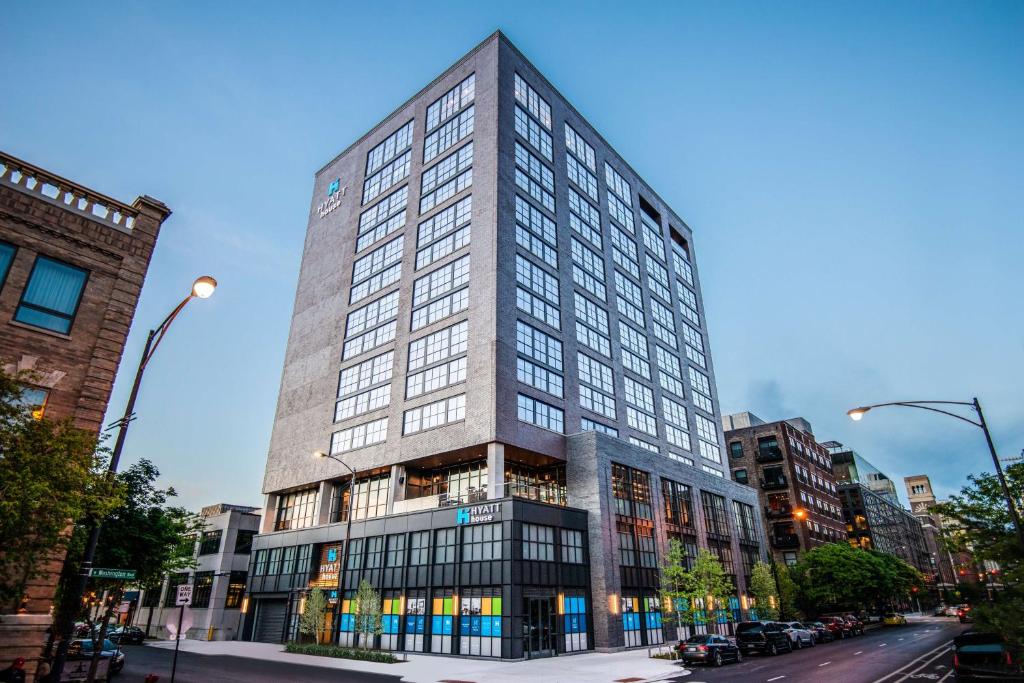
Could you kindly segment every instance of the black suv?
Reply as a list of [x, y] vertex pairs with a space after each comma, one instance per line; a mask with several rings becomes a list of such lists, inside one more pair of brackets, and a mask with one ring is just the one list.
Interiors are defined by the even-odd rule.
[[785, 626], [777, 622], [767, 621], [747, 621], [738, 624], [736, 630], [736, 642], [742, 654], [746, 655], [754, 651], [770, 655], [774, 655], [792, 650], [792, 645], [788, 636], [784, 630]]

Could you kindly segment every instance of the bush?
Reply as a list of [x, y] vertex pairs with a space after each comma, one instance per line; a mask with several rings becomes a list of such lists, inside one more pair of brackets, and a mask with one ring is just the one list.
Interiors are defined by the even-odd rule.
[[298, 643], [293, 641], [286, 643], [285, 651], [289, 653], [349, 659], [382, 663], [397, 663], [401, 661], [389, 652], [373, 650], [353, 649], [330, 645], [319, 645], [311, 643]]

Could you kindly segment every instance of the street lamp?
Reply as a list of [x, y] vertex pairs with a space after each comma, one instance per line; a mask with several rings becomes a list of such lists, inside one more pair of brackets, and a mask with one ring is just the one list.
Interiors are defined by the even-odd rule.
[[336, 638], [340, 638], [340, 620], [343, 601], [344, 587], [344, 580], [348, 562], [351, 540], [351, 530], [355, 493], [356, 473], [354, 469], [335, 455], [322, 451], [314, 451], [313, 456], [318, 459], [331, 459], [343, 465], [350, 473], [349, 497], [347, 514], [344, 552], [342, 556], [342, 563], [338, 573], [338, 587], [334, 618], [332, 626], [331, 642], [336, 642]]
[[[217, 283], [212, 276], [201, 276], [195, 280], [189, 293], [156, 328], [149, 331], [147, 339], [130, 394], [124, 415], [118, 420], [108, 425], [108, 429], [118, 426], [119, 430], [108, 466], [108, 476], [113, 477], [117, 470], [130, 422], [135, 419], [134, 408], [145, 369], [174, 320], [186, 305], [194, 298], [207, 299], [214, 293]], [[102, 526], [102, 520], [89, 519], [85, 522], [90, 528], [90, 534], [84, 550], [77, 581], [73, 587], [72, 604], [78, 604], [85, 591], [95, 555]], [[70, 619], [63, 627], [53, 669], [58, 676], [62, 673], [74, 620]]]
[[[847, 411], [848, 416], [855, 421], [860, 421], [868, 411], [879, 407], [898, 406], [921, 409], [943, 414], [965, 422], [979, 428], [983, 431], [1006, 502], [1007, 508], [1010, 514], [1020, 546], [1024, 549], [1024, 529], [1014, 500], [1008, 487], [994, 443], [978, 399], [974, 397], [971, 402], [959, 401], [905, 401], [876, 404], [858, 407]], [[976, 421], [950, 411], [932, 407], [936, 405], [953, 405], [970, 407], [977, 414], [978, 420]]]

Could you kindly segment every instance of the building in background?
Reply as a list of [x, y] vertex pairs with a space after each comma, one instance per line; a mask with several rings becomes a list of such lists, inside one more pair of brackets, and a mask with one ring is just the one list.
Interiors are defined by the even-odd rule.
[[845, 447], [837, 441], [830, 441], [823, 444], [829, 451], [832, 456], [834, 474], [836, 481], [856, 482], [862, 484], [878, 495], [884, 498], [894, 505], [901, 506], [895, 484], [890, 478], [853, 450]]
[[953, 558], [953, 554], [942, 545], [942, 523], [941, 516], [928, 510], [938, 502], [932, 489], [930, 478], [926, 475], [914, 475], [903, 478], [906, 488], [912, 512], [922, 525], [927, 548], [932, 560], [932, 573], [934, 577], [934, 585], [941, 597], [948, 591], [954, 590], [957, 579], [956, 563]]
[[[526, 59], [496, 32], [318, 172], [264, 483], [267, 498], [261, 535], [254, 542], [247, 638], [275, 641], [294, 636], [302, 596], [313, 586], [327, 588], [333, 610], [327, 628], [331, 640], [355, 644], [351, 598], [363, 578], [382, 593], [386, 632], [371, 644], [382, 648], [516, 659], [597, 648], [603, 650], [663, 642], [657, 568], [670, 538], [678, 538], [693, 557], [699, 547], [714, 551], [736, 581], [736, 596], [710, 616], [712, 623], [740, 613], [750, 568], [762, 555], [756, 492], [725, 477], [715, 382], [690, 229]], [[353, 496], [346, 467], [313, 455], [326, 451], [358, 472]]]
[[167, 617], [178, 612], [175, 603], [178, 585], [193, 584], [192, 605], [193, 625], [186, 635], [189, 639], [210, 640], [233, 640], [237, 638], [242, 616], [253, 538], [260, 528], [260, 509], [247, 506], [231, 505], [222, 503], [204, 507], [200, 514], [206, 526], [195, 542], [195, 568], [190, 571], [170, 575], [155, 590], [141, 591], [140, 601], [131, 618], [133, 624], [145, 630], [149, 637], [170, 636], [165, 627]]
[[[55, 419], [70, 418], [80, 428], [99, 432], [125, 342], [161, 226], [171, 212], [163, 203], [143, 195], [129, 205], [0, 151], [0, 326], [0, 362], [6, 373], [31, 372], [25, 397], [36, 416]], [[64, 553], [54, 555], [46, 574], [31, 582], [18, 615], [0, 615], [0, 662], [6, 663], [18, 656], [26, 657], [30, 676], [40, 655], [51, 620], [50, 612]]]
[[766, 523], [767, 541], [774, 559], [791, 565], [795, 564], [800, 554], [821, 544], [845, 540], [846, 532], [832, 471], [831, 457], [826, 448], [816, 441], [810, 423], [801, 417], [767, 423], [750, 412], [724, 416], [726, 450], [732, 479], [757, 489], [762, 513]]
[[919, 520], [899, 504], [893, 504], [888, 497], [877, 493], [862, 483], [852, 482], [838, 483], [839, 497], [842, 504], [849, 542], [852, 546], [884, 552], [898, 557], [919, 570], [928, 578], [934, 578], [934, 571], [923, 528]]

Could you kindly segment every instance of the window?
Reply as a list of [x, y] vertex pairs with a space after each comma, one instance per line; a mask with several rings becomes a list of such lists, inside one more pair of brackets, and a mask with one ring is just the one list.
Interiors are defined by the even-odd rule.
[[593, 431], [603, 433], [618, 438], [618, 430], [598, 422], [593, 421], [585, 417], [581, 418], [581, 431]]
[[682, 376], [682, 371], [680, 361], [675, 355], [656, 345], [656, 356], [659, 369], [659, 383], [663, 389], [681, 398], [685, 397], [683, 385], [680, 379]]
[[526, 107], [527, 111], [532, 115], [547, 129], [551, 130], [551, 108], [547, 101], [542, 98], [517, 72], [514, 77], [514, 94], [517, 101]]
[[165, 596], [164, 607], [174, 607], [176, 602], [177, 587], [181, 585], [188, 584], [189, 580], [189, 573], [176, 573], [169, 575], [167, 592]]
[[651, 313], [654, 320], [654, 334], [661, 341], [673, 349], [677, 348], [678, 344], [675, 332], [675, 323], [673, 314], [671, 310], [652, 298], [649, 302]]
[[580, 382], [586, 383], [608, 393], [615, 393], [612, 368], [585, 355], [582, 354], [577, 357], [579, 378]]
[[583, 564], [585, 561], [585, 554], [583, 542], [583, 532], [578, 530], [560, 529], [561, 553], [561, 562], [571, 564]]
[[49, 390], [44, 388], [31, 386], [22, 386], [20, 395], [16, 401], [16, 404], [35, 420], [41, 420], [45, 414], [49, 394]]
[[[415, 280], [413, 284], [413, 306], [418, 306], [463, 286], [468, 283], [469, 278], [470, 258], [468, 254]], [[397, 298], [395, 305], [397, 309]]]
[[417, 231], [417, 246], [422, 247], [451, 233], [457, 229], [470, 223], [472, 216], [472, 196], [468, 196], [419, 224]]
[[625, 399], [627, 403], [646, 411], [654, 413], [654, 399], [652, 390], [648, 387], [628, 377], [624, 378], [625, 392]]
[[[645, 207], [645, 202], [641, 199], [641, 228], [642, 238], [645, 246], [662, 261], [666, 259], [664, 246], [664, 242], [661, 229], [656, 219], [649, 215]], [[664, 285], [668, 286], [666, 270]]]
[[370, 209], [360, 215], [356, 251], [361, 251], [386, 236], [405, 227], [406, 221], [406, 211], [408, 200], [408, 186], [404, 186], [376, 204]]
[[666, 302], [671, 302], [671, 297], [668, 285], [668, 272], [662, 265], [648, 256], [645, 260], [645, 265], [648, 275], [648, 284], [652, 292], [658, 296]]
[[223, 531], [221, 530], [212, 530], [203, 532], [200, 538], [199, 549], [199, 556], [219, 553]]
[[429, 131], [448, 119], [461, 109], [473, 101], [475, 94], [475, 74], [470, 74], [468, 77], [435, 101], [427, 108], [426, 117], [426, 126]]
[[280, 495], [278, 501], [274, 531], [306, 528], [313, 526], [317, 494], [316, 487], [298, 491]]
[[656, 421], [654, 417], [646, 413], [640, 411], [628, 405], [626, 409], [627, 420], [627, 424], [632, 428], [655, 437], [658, 435]]
[[703, 416], [696, 413], [695, 418], [697, 428], [697, 432], [699, 437], [713, 443], [717, 443], [717, 431], [715, 423]]
[[235, 570], [230, 572], [228, 588], [225, 601], [225, 608], [231, 609], [234, 608], [240, 608], [243, 600], [248, 575], [246, 571], [241, 571]]
[[683, 323], [682, 327], [684, 339], [686, 343], [686, 352], [687, 358], [703, 368], [706, 368], [706, 359], [704, 353], [704, 348], [703, 339], [700, 333], [688, 324]]
[[754, 508], [751, 506], [737, 501], [733, 501], [733, 506], [736, 525], [740, 541], [748, 543], [758, 543], [758, 538], [757, 529], [758, 519], [755, 515]]
[[711, 398], [711, 392], [710, 383], [708, 377], [691, 366], [688, 370], [691, 386], [694, 391], [693, 397], [694, 403], [697, 407], [714, 416], [714, 407]]
[[[421, 178], [421, 198], [449, 181], [470, 167], [473, 161], [473, 144], [471, 140], [470, 142], [429, 168], [423, 171]], [[426, 210], [421, 207], [421, 213]]]
[[383, 167], [377, 172], [367, 177], [364, 181], [362, 199], [362, 204], [366, 204], [381, 195], [392, 187], [408, 177], [411, 164], [411, 149]]
[[573, 156], [567, 155], [566, 159], [567, 165], [567, 178], [582, 190], [594, 201], [599, 201], [597, 177], [585, 169], [582, 164], [578, 161]]
[[704, 514], [706, 529], [709, 535], [716, 535], [722, 537], [730, 537], [725, 501], [725, 497], [706, 491], [701, 491], [701, 496]]
[[730, 456], [733, 458], [742, 458], [744, 454], [742, 443], [737, 441], [733, 441], [735, 442], [730, 442], [729, 447]]
[[519, 393], [517, 397], [517, 414], [520, 421], [538, 426], [542, 428], [560, 433], [564, 433], [564, 412], [560, 409]]
[[468, 322], [464, 321], [413, 341], [409, 345], [409, 355], [408, 370], [411, 372], [425, 366], [440, 362], [466, 352], [468, 345]]
[[366, 556], [365, 569], [375, 569], [380, 568], [383, 560], [384, 552], [384, 545], [385, 537], [381, 536], [377, 536], [367, 539]]
[[666, 523], [678, 527], [694, 528], [694, 521], [690, 486], [662, 478], [662, 489], [664, 504], [665, 519]]
[[549, 161], [553, 160], [552, 147], [552, 137], [518, 105], [515, 108], [515, 131], [544, 157]]
[[457, 177], [446, 182], [435, 190], [422, 196], [420, 202], [420, 214], [425, 213], [459, 193], [469, 188], [472, 184], [473, 176], [472, 169], [470, 168], [460, 173]]
[[384, 275], [385, 271], [390, 270], [390, 266], [400, 266], [404, 245], [404, 236], [400, 236], [364, 256], [354, 260], [352, 282], [354, 286], [368, 281], [363, 288], [353, 287], [352, 293], [350, 297], [350, 304], [355, 303], [393, 282], [397, 281], [398, 275]]
[[571, 127], [565, 123], [565, 138], [567, 151], [573, 154], [591, 171], [596, 171], [596, 158], [594, 148], [589, 144]]
[[408, 435], [465, 419], [465, 393], [405, 411], [403, 425], [403, 434]]
[[515, 181], [517, 186], [551, 212], [555, 212], [555, 207], [553, 173], [540, 159], [532, 154], [518, 140], [515, 144]]
[[441, 365], [430, 368], [424, 371], [407, 376], [406, 398], [410, 399], [423, 394], [432, 392], [465, 381], [466, 375], [467, 359], [463, 357]]
[[676, 287], [681, 303], [680, 311], [692, 324], [700, 326], [700, 318], [696, 302], [696, 296], [692, 291], [677, 280]]
[[613, 261], [635, 278], [639, 279], [640, 275], [636, 244], [624, 232], [614, 225], [609, 225], [609, 232], [613, 246]]
[[523, 539], [522, 549], [524, 560], [549, 561], [555, 561], [554, 544], [554, 528], [547, 526], [525, 523], [522, 525]]
[[651, 504], [651, 495], [649, 475], [645, 472], [612, 462], [612, 482], [613, 492], [616, 499], [616, 514], [648, 520], [653, 519]]
[[83, 293], [88, 276], [88, 272], [77, 267], [40, 255], [36, 260], [14, 317], [19, 322], [64, 334], [69, 333]]
[[522, 358], [517, 358], [517, 380], [559, 398], [563, 398], [563, 380], [562, 376], [532, 363]]
[[636, 525], [634, 528], [636, 535], [636, 544], [640, 566], [644, 568], [656, 568], [657, 564], [653, 534], [653, 529], [649, 526]]
[[688, 430], [688, 426], [686, 410], [685, 406], [668, 398], [663, 396], [662, 401], [663, 415], [667, 423], [684, 430]]
[[412, 311], [412, 332], [468, 309], [468, 288], [465, 288]]
[[428, 564], [430, 553], [429, 555], [430, 531], [420, 531], [411, 533], [410, 539], [409, 566], [420, 566]]
[[609, 211], [609, 215], [630, 232], [634, 232], [634, 219], [632, 209], [609, 191], [607, 195]]
[[573, 281], [578, 285], [595, 296], [602, 301], [606, 301], [606, 294], [604, 282], [604, 262], [601, 256], [585, 246], [573, 236], [571, 240], [571, 253], [573, 264], [572, 271]]
[[620, 341], [623, 348], [638, 354], [645, 359], [649, 358], [649, 352], [646, 339], [644, 335], [625, 324], [620, 324]]
[[692, 267], [689, 261], [688, 251], [685, 245], [685, 240], [675, 231], [671, 229], [670, 234], [672, 241], [672, 247], [673, 267], [678, 277], [682, 278], [687, 284], [694, 285]]
[[360, 538], [354, 538], [349, 543], [347, 558], [346, 569], [351, 570], [358, 570], [362, 568], [363, 555], [363, 551], [366, 539]]
[[3, 286], [17, 250], [15, 246], [5, 242], [0, 242], [0, 287]]
[[[632, 207], [631, 190], [629, 183], [606, 162], [605, 169], [606, 181], [609, 191], [615, 193], [627, 206]], [[629, 227], [632, 232], [632, 223]]]
[[460, 141], [473, 133], [474, 123], [474, 107], [471, 106], [427, 136], [424, 141], [424, 153], [423, 164], [427, 163], [455, 145]]
[[346, 338], [355, 335], [377, 326], [397, 316], [399, 292], [395, 291], [349, 313], [346, 319]]
[[733, 471], [733, 479], [739, 483], [749, 485], [748, 474], [746, 468], [741, 468]]
[[467, 225], [458, 229], [454, 232], [438, 240], [421, 250], [417, 251], [415, 269], [419, 270], [465, 247], [470, 243], [471, 233], [471, 226]]
[[[355, 484], [355, 499], [352, 503], [352, 514], [354, 520], [366, 519], [382, 516], [386, 513], [386, 509], [390, 482], [390, 472], [374, 476], [358, 478]], [[346, 479], [344, 484], [337, 484], [335, 490], [335, 496], [331, 506], [330, 518], [333, 522], [346, 521], [349, 508], [349, 480]]]
[[234, 552], [236, 554], [250, 554], [252, 551], [252, 541], [257, 532], [249, 530], [237, 530]]
[[397, 321], [392, 321], [346, 341], [343, 346], [342, 359], [347, 360], [379, 347], [394, 340], [397, 329]]
[[601, 234], [601, 224], [599, 211], [585, 200], [570, 187], [568, 191], [570, 213], [569, 216], [570, 228], [600, 250], [603, 244]]
[[[701, 457], [716, 463], [721, 463], [721, 454], [718, 446], [699, 439], [698, 443]], [[705, 469], [717, 476], [722, 476], [718, 470], [710, 469]]]
[[434, 560], [434, 564], [446, 564], [455, 562], [456, 556], [456, 539], [457, 529], [452, 528], [448, 529], [440, 529], [435, 531]]
[[580, 407], [613, 420], [617, 418], [615, 399], [611, 396], [605, 394], [590, 387], [581, 384], [579, 388], [580, 402]]
[[[460, 622], [460, 654], [465, 655], [501, 657], [501, 631], [502, 601], [500, 588], [465, 588], [459, 601]], [[443, 633], [445, 629], [444, 617], [438, 617], [441, 621], [439, 630]]]
[[546, 365], [558, 371], [562, 371], [562, 344], [558, 339], [517, 320], [517, 327], [516, 346], [517, 352]]
[[502, 535], [500, 524], [486, 524], [465, 527], [464, 531], [462, 551], [462, 561], [484, 561], [501, 559]]
[[414, 119], [410, 121], [368, 152], [366, 170], [367, 175], [372, 174], [383, 167], [385, 163], [393, 158], [400, 152], [411, 146], [413, 134]]
[[387, 418], [382, 418], [377, 420], [338, 431], [332, 435], [331, 454], [341, 453], [383, 442], [387, 437]]
[[637, 565], [635, 543], [635, 539], [633, 529], [633, 525], [627, 522], [617, 521], [616, 527], [619, 544], [620, 562], [620, 566], [632, 567]]
[[554, 248], [557, 243], [555, 235], [555, 225], [552, 220], [516, 194], [516, 243], [552, 267], [557, 269], [558, 265], [557, 253]]
[[214, 575], [213, 571], [195, 572], [194, 581], [191, 608], [208, 608], [210, 603]]
[[385, 566], [389, 568], [394, 568], [403, 566], [405, 558], [405, 548], [406, 538], [405, 534], [395, 534], [387, 536], [387, 550]]
[[349, 396], [383, 382], [390, 381], [392, 376], [394, 352], [390, 351], [383, 354], [344, 369], [340, 373], [338, 398]]
[[605, 356], [610, 356], [610, 342], [608, 338], [609, 329], [607, 312], [602, 308], [579, 293], [574, 292], [574, 307], [577, 320], [577, 340]]

